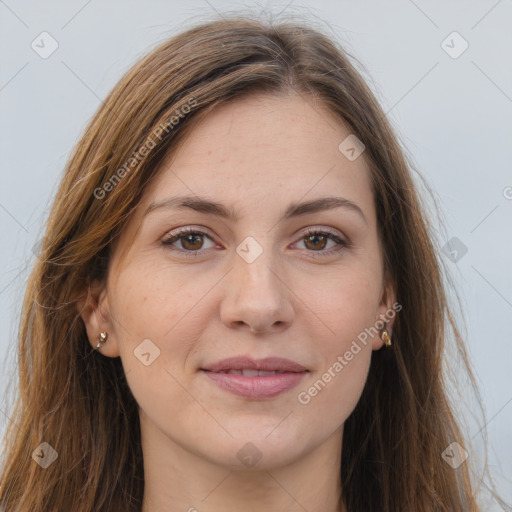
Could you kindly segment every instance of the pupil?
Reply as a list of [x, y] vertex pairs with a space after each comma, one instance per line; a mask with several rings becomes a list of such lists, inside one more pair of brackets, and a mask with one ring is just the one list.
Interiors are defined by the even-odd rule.
[[[200, 239], [200, 235], [190, 234], [186, 236], [186, 243], [189, 244], [194, 245], [192, 246], [197, 245], [197, 241], [196, 243], [194, 243], [194, 239], [198, 240]], [[201, 245], [200, 243], [199, 241], [199, 245]], [[198, 247], [194, 247], [192, 248], [196, 248]]]
[[[320, 244], [322, 244], [322, 242], [325, 242], [325, 237], [322, 235], [312, 235], [308, 237], [309, 241], [312, 242], [315, 247], [319, 247], [319, 243], [318, 242], [316, 243], [312, 240], [316, 239], [321, 239], [320, 242]], [[321, 245], [322, 248], [325, 246], [323, 245]]]

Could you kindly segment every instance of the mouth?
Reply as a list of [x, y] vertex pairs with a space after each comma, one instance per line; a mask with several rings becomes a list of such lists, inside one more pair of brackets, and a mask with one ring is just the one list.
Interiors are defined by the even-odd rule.
[[[254, 359], [244, 356], [239, 356], [226, 359], [206, 366], [201, 369], [216, 373], [223, 373], [240, 371], [245, 372], [251, 370], [261, 372], [294, 373], [308, 371], [305, 367], [294, 361], [287, 359], [275, 357], [269, 357], [262, 359]], [[251, 376], [257, 376], [255, 374]]]
[[[263, 376], [274, 375], [278, 374], [291, 373], [292, 372], [278, 371], [267, 371], [263, 370], [245, 369], [231, 369], [229, 370], [225, 370], [217, 372], [210, 372], [212, 373], [225, 374], [238, 375], [242, 375], [246, 377], [252, 377]], [[208, 369], [203, 371], [209, 371]]]
[[208, 377], [209, 381], [228, 392], [251, 399], [262, 399], [274, 397], [291, 389], [299, 384], [299, 383], [309, 371], [303, 366], [293, 361], [280, 358], [270, 358], [255, 360], [245, 357], [237, 357], [224, 360], [200, 369], [203, 374]]

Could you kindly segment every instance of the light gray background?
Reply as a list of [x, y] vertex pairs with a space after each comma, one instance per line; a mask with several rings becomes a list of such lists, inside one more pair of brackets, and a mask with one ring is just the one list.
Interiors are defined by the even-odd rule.
[[[226, 15], [233, 10], [295, 14], [314, 20], [358, 58], [368, 72], [365, 76], [397, 130], [416, 165], [436, 194], [447, 231], [442, 231], [435, 220], [440, 246], [455, 235], [469, 250], [456, 264], [445, 257], [462, 297], [469, 350], [485, 404], [490, 463], [502, 495], [512, 503], [512, 367], [512, 225], [512, 116], [512, 1], [428, 1], [423, 0], [377, 1], [304, 0], [255, 4], [216, 0], [172, 1], [28, 1], [0, 0], [0, 73], [1, 145], [0, 216], [2, 239], [0, 254], [0, 344], [2, 367], [0, 390], [4, 392], [15, 357], [17, 321], [25, 282], [34, 256], [31, 249], [41, 237], [41, 227], [70, 151], [103, 98], [135, 60], [166, 37], [182, 29], [184, 23], [204, 20], [218, 11]], [[48, 59], [42, 59], [30, 46], [43, 30], [49, 32], [60, 46]], [[461, 56], [453, 60], [440, 45], [451, 32], [458, 31], [470, 46]], [[477, 461], [485, 439], [482, 425], [468, 417], [468, 435], [476, 447], [469, 455]], [[0, 423], [3, 430], [7, 405], [1, 401]], [[458, 49], [459, 42], [447, 43]]]

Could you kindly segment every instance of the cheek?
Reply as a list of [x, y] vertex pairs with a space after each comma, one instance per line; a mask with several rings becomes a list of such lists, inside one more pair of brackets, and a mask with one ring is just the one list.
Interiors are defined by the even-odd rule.
[[133, 264], [123, 270], [123, 274], [112, 289], [111, 311], [116, 327], [116, 335], [119, 341], [119, 348], [123, 366], [134, 395], [141, 404], [157, 396], [158, 390], [167, 389], [167, 395], [176, 388], [176, 394], [180, 395], [178, 381], [182, 381], [183, 370], [197, 340], [201, 338], [206, 319], [200, 300], [216, 282], [212, 279], [183, 279], [166, 269], [146, 264]]
[[[200, 317], [197, 312], [200, 308], [198, 303], [205, 297], [209, 290], [215, 283], [215, 279], [202, 279], [195, 274], [186, 279], [177, 272], [162, 265], [154, 265], [146, 261], [139, 264], [135, 262], [123, 270], [123, 277], [117, 281], [114, 293], [114, 305], [112, 309], [121, 327], [121, 342], [130, 344], [138, 339], [151, 338], [157, 345], [167, 340], [175, 338], [174, 334], [182, 331], [187, 332], [191, 325], [200, 325]], [[184, 340], [191, 337], [186, 334]]]
[[318, 330], [323, 325], [325, 343], [323, 345], [329, 353], [343, 351], [348, 349], [351, 341], [366, 329], [374, 324], [377, 319], [378, 307], [380, 300], [380, 280], [376, 272], [363, 265], [347, 265], [331, 275], [316, 281], [316, 287], [311, 287], [311, 278], [305, 277], [299, 286], [304, 297], [308, 297], [307, 305], [313, 315], [321, 321]]
[[322, 363], [311, 375], [298, 390], [297, 401], [303, 407], [311, 422], [316, 424], [320, 417], [323, 430], [332, 432], [345, 422], [358, 403], [368, 376], [372, 353], [371, 342], [362, 342], [358, 339], [363, 324], [364, 314], [359, 317], [346, 315], [345, 323], [340, 315], [338, 333], [335, 340], [324, 338], [322, 348]]
[[117, 281], [113, 294], [115, 298], [112, 307], [119, 343], [120, 355], [128, 383], [134, 397], [140, 407], [154, 417], [162, 417], [162, 424], [172, 424], [176, 414], [190, 409], [195, 403], [184, 390], [187, 384], [183, 372], [184, 366], [196, 340], [200, 339], [205, 317], [200, 315], [199, 298], [205, 295], [210, 286], [200, 280], [194, 279], [185, 281], [177, 276], [171, 276], [167, 270], [134, 265], [123, 270], [123, 277]]
[[319, 364], [308, 380], [300, 388], [297, 399], [300, 404], [310, 411], [316, 410], [323, 418], [326, 427], [334, 429], [345, 421], [355, 407], [360, 397], [366, 381], [371, 360], [372, 350], [371, 340], [374, 333], [371, 329], [377, 318], [377, 307], [379, 300], [380, 283], [375, 274], [362, 267], [358, 268], [354, 266], [347, 272], [340, 272], [323, 289], [323, 293], [314, 294], [309, 304], [324, 326], [318, 328], [318, 334], [310, 333], [315, 341], [315, 351], [320, 354]]

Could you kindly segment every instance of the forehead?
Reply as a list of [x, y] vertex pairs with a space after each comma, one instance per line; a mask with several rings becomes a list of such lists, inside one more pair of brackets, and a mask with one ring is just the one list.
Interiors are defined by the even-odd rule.
[[237, 211], [250, 213], [251, 209], [266, 204], [286, 205], [290, 202], [336, 194], [362, 204], [372, 216], [373, 195], [370, 184], [369, 169], [363, 155], [351, 162], [338, 148], [351, 133], [349, 127], [330, 112], [326, 106], [309, 95], [294, 94], [282, 95], [255, 94], [219, 105], [196, 124], [180, 147], [165, 159], [157, 176], [145, 195], [144, 204], [164, 199], [170, 195], [195, 195], [213, 197], [230, 207], [236, 205]]

